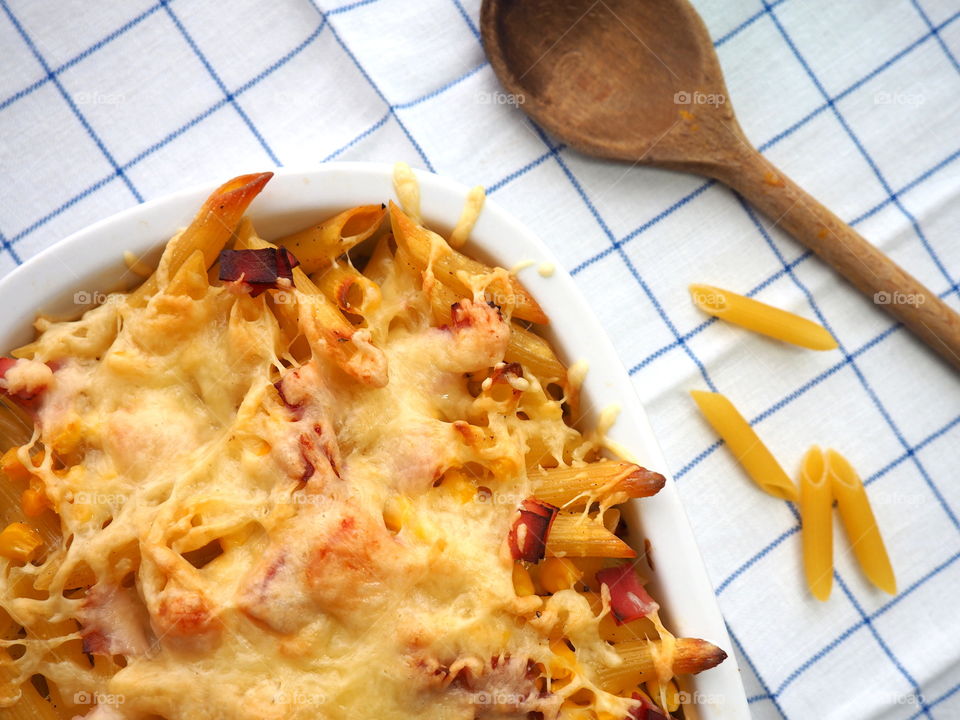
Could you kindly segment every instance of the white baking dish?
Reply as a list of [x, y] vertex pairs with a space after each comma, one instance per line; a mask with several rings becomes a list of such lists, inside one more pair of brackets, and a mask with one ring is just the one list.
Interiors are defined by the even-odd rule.
[[[84, 229], [38, 255], [0, 281], [0, 349], [8, 350], [32, 339], [31, 323], [39, 311], [69, 319], [110, 291], [127, 288], [137, 281], [123, 261], [124, 250], [140, 256], [151, 250], [157, 256], [171, 235], [189, 222], [214, 185], [184, 191], [135, 207]], [[492, 202], [487, 203], [473, 234], [470, 251], [507, 269], [529, 259], [536, 265], [519, 276], [551, 318], [550, 337], [567, 363], [583, 359], [590, 368], [583, 388], [588, 425], [605, 406], [618, 405], [621, 411], [609, 437], [630, 451], [642, 465], [663, 472], [665, 463], [646, 416], [613, 347], [570, 276], [560, 268], [548, 279], [537, 273], [536, 264], [556, 262], [537, 235]], [[704, 638], [722, 647], [729, 656], [720, 666], [694, 677], [685, 689], [693, 701], [687, 708], [687, 717], [711, 720], [750, 718], [746, 700], [730, 640], [676, 489], [670, 480], [657, 496], [624, 506], [632, 542], [641, 546], [643, 537], [650, 541], [656, 570], [652, 592], [664, 606], [667, 625], [680, 636]], [[279, 170], [249, 211], [260, 234], [269, 239], [287, 233], [347, 207], [394, 198], [391, 166], [363, 163], [333, 163], [305, 171]], [[422, 214], [430, 226], [452, 228], [461, 211], [468, 188], [435, 175], [417, 172], [422, 191]]]

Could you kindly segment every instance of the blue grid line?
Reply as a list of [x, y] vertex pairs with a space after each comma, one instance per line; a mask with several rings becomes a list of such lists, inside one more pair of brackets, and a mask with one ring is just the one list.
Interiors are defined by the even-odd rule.
[[[128, 170], [195, 126], [220, 109], [227, 105], [227, 101], [224, 97], [177, 129], [172, 132], [143, 151], [122, 166], [123, 170]], [[10, 238], [10, 243], [14, 244], [36, 230], [80, 201], [116, 178], [116, 174], [112, 173], [92, 184], [54, 210], [48, 213]], [[234, 95], [239, 95], [249, 90], [291, 60], [317, 38], [326, 24], [325, 18], [312, 33], [295, 48], [234, 91]]]
[[716, 587], [715, 594], [719, 596], [739, 577], [751, 567], [766, 556], [791, 536], [799, 532], [801, 526], [795, 525], [780, 535], [747, 561], [740, 566], [734, 571], [723, 581]]
[[[933, 262], [952, 288], [957, 283], [951, 276], [939, 256], [926, 237], [916, 219], [894, 195], [888, 181], [864, 146], [824, 87], [783, 26], [779, 19], [770, 7], [766, 0], [762, 0], [766, 9], [780, 34], [803, 69], [830, 107], [834, 115], [869, 166], [886, 194], [893, 199], [895, 205], [907, 219]], [[931, 30], [929, 34], [934, 35], [935, 30]]]
[[[543, 163], [552, 156], [552, 151], [549, 150], [537, 158], [518, 169], [510, 173], [486, 188], [486, 192], [489, 196], [497, 192], [507, 185]], [[565, 147], [561, 144], [558, 149]]]
[[[831, 100], [835, 103], [841, 101], [904, 57], [934, 37], [937, 32], [956, 20], [960, 15], [960, 10], [949, 17], [934, 28], [911, 43], [833, 97], [819, 106], [779, 134], [757, 147], [762, 152], [817, 116], [826, 110], [831, 106]], [[771, 4], [771, 8], [776, 7], [775, 3]]]
[[[842, 589], [870, 629], [874, 638], [888, 658], [901, 674], [919, 694], [919, 689], [916, 682], [870, 622], [862, 608], [849, 591], [839, 574], [834, 571], [834, 576]], [[870, 399], [904, 448], [909, 454], [910, 448], [898, 426], [854, 360], [850, 358], [850, 366]], [[806, 285], [792, 271], [788, 273], [797, 287], [802, 291], [821, 324], [836, 338], [839, 347], [846, 357], [850, 357], [841, 340], [833, 330]], [[960, 524], [919, 458], [913, 453], [911, 459], [945, 512], [953, 522], [955, 527], [960, 531]], [[760, 223], [752, 209], [738, 194], [737, 199], [762, 236], [764, 240], [780, 261], [785, 265], [785, 260], [765, 227]], [[785, 41], [790, 45], [791, 49], [821, 90], [821, 86], [779, 22], [771, 12], [772, 17]], [[834, 106], [833, 110], [839, 119], [840, 115]], [[928, 717], [930, 712], [924, 708]], [[796, 515], [796, 509], [790, 508]]]
[[[805, 296], [809, 305], [820, 322], [836, 340], [845, 358], [849, 358], [849, 364], [863, 388], [903, 448], [909, 452], [910, 446], [900, 429], [848, 351], [824, 315], [809, 289], [792, 270], [788, 275]], [[926, 483], [957, 530], [960, 531], [960, 522], [927, 471], [923, 464], [915, 454], [910, 457]], [[741, 196], [737, 195], [738, 201], [758, 230], [767, 244], [784, 266], [785, 260], [766, 229], [759, 221], [754, 211]]]
[[391, 105], [392, 109], [397, 110], [410, 108], [429, 100], [443, 93], [474, 75], [484, 68], [489, 65], [488, 60], [483, 62], [454, 79], [430, 92], [422, 96], [411, 101]]
[[186, 41], [194, 54], [204, 67], [228, 101], [254, 136], [273, 163], [280, 166], [281, 162], [256, 126], [237, 101], [235, 94], [229, 91], [220, 76], [213, 67], [192, 36], [187, 30], [178, 17], [169, 6], [170, 0], [161, 0], [164, 10], [179, 32]]
[[[147, 148], [122, 166], [122, 170], [127, 170], [134, 166], [195, 126], [217, 111], [227, 105], [228, 99], [224, 97], [177, 129]], [[297, 46], [252, 78], [240, 86], [232, 93], [235, 97], [248, 91], [286, 64], [313, 42], [328, 24], [327, 18], [323, 16], [319, 24], [306, 39]], [[69, 208], [114, 179], [115, 175], [111, 174], [99, 180], [59, 207], [22, 230], [10, 239], [10, 243], [14, 244]], [[366, 130], [347, 144], [348, 147], [380, 127], [384, 124], [379, 122], [371, 129]], [[347, 148], [340, 147], [339, 153]]]
[[59, 79], [53, 75], [51, 69], [39, 50], [18, 19], [10, 9], [6, 0], [0, 0], [4, 12], [49, 78], [54, 84], [76, 118], [107, 160], [124, 182], [131, 193], [138, 202], [143, 202], [142, 196], [118, 164], [101, 139], [94, 130], [87, 119], [80, 111], [73, 99], [66, 91]]
[[876, 620], [918, 589], [953, 565], [960, 557], [959, 551], [916, 580], [872, 613], [847, 628], [833, 640], [818, 651], [788, 675], [773, 694], [779, 696], [806, 671], [861, 628]]
[[[960, 150], [956, 150], [943, 160], [925, 171], [892, 194], [897, 197], [902, 197], [954, 161], [960, 156]], [[629, 373], [633, 375], [669, 351], [679, 347], [679, 343], [674, 341], [663, 346], [644, 358], [629, 369]], [[893, 197], [888, 197], [849, 222], [850, 226], [855, 226], [874, 215], [885, 207], [893, 202]], [[786, 274], [786, 268], [781, 268], [747, 293], [747, 297], [752, 297], [766, 287]], [[717, 318], [711, 318], [702, 322], [683, 335], [684, 339], [689, 340], [716, 322]], [[792, 269], [813, 256], [812, 251], [807, 250], [787, 264]], [[949, 288], [939, 295], [942, 298], [950, 294], [951, 289]]]
[[[929, 435], [910, 449], [904, 452], [898, 457], [863, 480], [864, 486], [868, 487], [886, 475], [909, 458], [913, 454], [920, 452], [928, 445], [941, 437], [960, 424], [960, 414], [951, 421]], [[798, 533], [801, 528], [799, 522], [787, 530], [742, 564], [718, 585], [715, 592], [719, 597], [738, 577], [790, 537]]]
[[609, 227], [596, 208], [573, 173], [560, 155], [560, 151], [555, 147], [541, 128], [534, 123], [530, 122], [534, 129], [545, 145], [551, 150], [551, 154], [606, 236], [608, 240], [616, 249], [620, 258], [647, 298], [659, 316], [689, 357], [693, 361], [707, 385], [713, 392], [717, 392], [716, 387], [699, 357], [693, 351], [682, 339], [676, 327], [659, 300], [639, 273], [633, 263], [622, 249], [616, 245], [616, 239]]
[[919, 176], [905, 185], [900, 189], [894, 192], [891, 196], [877, 204], [853, 220], [848, 224], [854, 225], [868, 219], [893, 202], [893, 197], [901, 197], [921, 182], [925, 180], [957, 159], [960, 155], [960, 148], [929, 169], [925, 171]]
[[379, 2], [379, 0], [358, 0], [355, 2], [349, 3], [323, 12], [326, 17], [351, 11], [357, 8], [373, 4]]
[[473, 34], [478, 39], [480, 39], [480, 33], [478, 28], [474, 23], [471, 17], [462, 4], [461, 0], [451, 0], [468, 26]]
[[8, 252], [17, 265], [22, 264], [22, 260], [11, 245], [6, 238], [3, 233], [0, 233], [0, 246], [2, 246], [4, 250]]
[[69, 60], [50, 71], [46, 76], [23, 88], [0, 102], [0, 111], [18, 100], [32, 93], [50, 81], [52, 76], [58, 76], [87, 57], [127, 32], [155, 13], [161, 7], [161, 3], [157, 3], [92, 45], [87, 48]]
[[[765, 15], [765, 10], [760, 10], [748, 18], [728, 32], [713, 42], [714, 47], [720, 47], [741, 32]], [[786, 0], [776, 0], [773, 4], [774, 7], [783, 3]]]
[[[805, 251], [787, 265], [781, 268], [745, 293], [746, 297], [753, 297], [767, 287], [787, 274], [787, 269], [795, 267], [813, 255], [812, 251]], [[635, 374], [667, 352], [679, 346], [677, 340], [663, 346], [643, 359], [628, 370], [629, 375]], [[682, 336], [685, 340], [689, 340], [720, 320], [715, 317], [711, 317], [693, 328]]]
[[708, 180], [703, 182], [694, 190], [687, 194], [652, 218], [648, 220], [619, 240], [611, 238], [611, 246], [590, 257], [576, 266], [570, 272], [571, 276], [578, 274], [588, 267], [612, 253], [621, 249], [622, 246], [689, 203], [718, 182], [714, 180]]
[[377, 121], [365, 130], [349, 141], [325, 157], [321, 162], [327, 162], [336, 158], [345, 151], [376, 131], [386, 123], [392, 114], [388, 111]]
[[[913, 677], [905, 668], [901, 662], [892, 652], [887, 644], [873, 625], [869, 617], [857, 601], [840, 575], [838, 571], [834, 569], [832, 573], [833, 578], [840, 587], [853, 607], [861, 617], [861, 623], [869, 628], [874, 639], [894, 666], [907, 681], [915, 694], [920, 695], [919, 687]], [[793, 504], [787, 503], [790, 510], [799, 523], [801, 519], [799, 511]], [[835, 642], [834, 647], [838, 646], [847, 639], [850, 634]], [[779, 689], [777, 693], [772, 693], [772, 696], [779, 695]], [[925, 708], [927, 716], [933, 719]], [[810, 664], [816, 664], [820, 658]]]
[[257, 85], [267, 77], [285, 65], [298, 55], [318, 38], [327, 23], [327, 19], [324, 17], [313, 31], [302, 41], [292, 49], [252, 78], [235, 89], [232, 94], [237, 96], [247, 92], [248, 90]]
[[[353, 52], [342, 39], [332, 22], [328, 22], [332, 35], [374, 91], [385, 104], [407, 138], [420, 156], [428, 170], [435, 173], [435, 169], [419, 143], [413, 136], [383, 92], [375, 82]], [[321, 17], [327, 17], [317, 4], [316, 0], [310, 0], [311, 4]]]
[[[762, 152], [768, 149], [794, 133], [824, 111], [830, 107], [832, 103], [837, 102], [851, 93], [926, 42], [933, 36], [933, 32], [929, 32], [886, 60], [867, 74], [802, 118], [758, 146], [758, 150]], [[612, 250], [608, 248], [597, 255], [590, 257], [574, 268], [570, 273], [574, 274], [584, 267], [591, 264], [601, 257], [609, 254]], [[618, 242], [625, 244], [635, 238], [642, 228], [636, 228]], [[960, 10], [936, 27], [942, 28], [960, 17]], [[679, 202], [690, 199], [702, 190], [702, 186], [698, 187]], [[889, 192], [885, 203], [894, 202], [899, 193]], [[716, 184], [712, 180], [708, 183]]]
[[[931, 709], [945, 701], [960, 691], [960, 682], [953, 686], [953, 687], [928, 705]], [[918, 717], [922, 713], [918, 712], [910, 716], [909, 720], [913, 720]]]
[[884, 653], [902, 676], [908, 682], [919, 701], [924, 715], [933, 720], [928, 707], [922, 697], [919, 684], [882, 637], [873, 622], [850, 590], [837, 571], [833, 571], [834, 577], [842, 591], [861, 617], [862, 621]]
[[[757, 424], [788, 405], [813, 388], [848, 365], [852, 360], [878, 344], [896, 330], [903, 326], [894, 323], [883, 332], [866, 343], [852, 353], [847, 354], [844, 359], [810, 379], [798, 388], [772, 405], [757, 416], [749, 421], [751, 425]], [[722, 440], [717, 440], [674, 474], [674, 479], [679, 480], [723, 444]]]
[[956, 58], [947, 46], [939, 33], [918, 1], [919, 0], [911, 0], [912, 4], [926, 24], [934, 34], [939, 45], [957, 72], [960, 73], [960, 66]]
[[760, 673], [757, 667], [743, 645], [739, 640], [733, 630], [728, 625], [727, 629], [731, 639], [739, 653], [743, 656], [746, 661], [748, 666], [753, 673], [761, 687], [766, 695], [765, 699], [769, 699], [782, 718], [787, 720], [787, 716], [774, 693], [772, 693], [770, 688]]
[[[110, 182], [115, 177], [111, 175], [98, 181], [75, 196], [53, 211], [45, 215], [10, 238], [11, 245], [35, 231], [60, 214], [81, 200]], [[324, 14], [320, 24], [310, 36], [296, 48], [236, 90], [233, 95], [238, 95], [250, 89], [282, 66], [300, 52], [315, 39], [326, 24], [327, 18]], [[209, 108], [183, 126], [143, 152], [132, 161], [123, 166], [125, 170], [191, 128], [220, 108], [226, 103], [225, 99]], [[358, 2], [329, 11], [333, 14], [350, 10], [379, 0], [369, 0], [365, 2]], [[534, 163], [503, 180], [514, 180], [540, 163]], [[937, 27], [942, 28], [947, 24], [960, 16], [959, 11]], [[911, 50], [926, 39], [922, 38], [907, 49]], [[907, 51], [902, 51], [897, 56], [902, 56]]]

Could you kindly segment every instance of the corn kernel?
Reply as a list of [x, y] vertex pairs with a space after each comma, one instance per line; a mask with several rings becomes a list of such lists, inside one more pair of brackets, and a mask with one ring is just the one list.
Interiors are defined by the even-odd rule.
[[581, 579], [583, 573], [573, 562], [565, 558], [552, 557], [545, 560], [540, 564], [539, 579], [542, 586], [547, 592], [554, 593], [567, 589], [572, 588], [575, 583]]
[[535, 594], [535, 589], [529, 573], [525, 567], [518, 562], [515, 562], [512, 573], [513, 583], [516, 595], [520, 597], [530, 596]]
[[[679, 692], [676, 683], [671, 680], [663, 686], [666, 704], [665, 709], [669, 712], [674, 712], [679, 708], [680, 700]], [[647, 693], [657, 705], [661, 705], [660, 685], [655, 681], [649, 681], [644, 684]]]
[[572, 674], [577, 669], [577, 663], [576, 654], [570, 648], [563, 639], [558, 639], [551, 642], [550, 646], [553, 656], [550, 660], [549, 667], [552, 677], [557, 678], [565, 677]]
[[51, 444], [55, 455], [68, 456], [76, 450], [80, 443], [82, 436], [82, 429], [78, 420], [71, 420], [61, 432], [57, 436], [53, 438]]
[[14, 447], [6, 451], [0, 459], [0, 468], [11, 480], [22, 481], [28, 480], [30, 476], [30, 470], [26, 468], [20, 460], [18, 453], [18, 448]]
[[21, 562], [27, 562], [31, 560], [43, 543], [41, 536], [32, 528], [24, 523], [15, 522], [7, 526], [0, 534], [0, 555], [9, 559]]
[[38, 488], [30, 487], [23, 492], [21, 498], [21, 503], [24, 514], [30, 517], [36, 517], [42, 514], [46, 509], [51, 506], [44, 492]]
[[475, 483], [460, 469], [450, 469], [445, 474], [441, 487], [444, 488], [462, 504], [468, 503], [475, 497], [477, 490]]
[[412, 511], [412, 505], [409, 499], [402, 495], [397, 495], [388, 499], [383, 510], [383, 516], [386, 527], [394, 532], [399, 532], [409, 517]]

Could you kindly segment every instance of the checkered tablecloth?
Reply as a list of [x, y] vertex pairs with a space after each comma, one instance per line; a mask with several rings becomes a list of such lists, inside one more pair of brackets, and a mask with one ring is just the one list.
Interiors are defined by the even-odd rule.
[[[0, 0], [0, 274], [94, 220], [185, 186], [279, 165], [303, 165], [341, 159], [407, 162], [487, 189], [491, 197], [538, 231], [574, 276], [612, 338], [649, 411], [682, 494], [735, 645], [753, 712], [757, 718], [960, 718], [960, 522], [960, 379], [884, 314], [725, 188], [694, 176], [598, 161], [574, 153], [533, 125], [501, 96], [477, 37], [478, 0], [388, 0], [166, 1]], [[960, 306], [960, 6], [956, 0], [735, 0], [696, 1], [715, 41], [734, 105], [747, 134], [775, 163], [955, 306]], [[809, 444], [835, 446], [862, 471], [891, 552], [901, 591], [892, 599], [867, 586], [838, 531], [834, 595], [826, 605], [813, 601], [802, 582], [797, 514], [792, 507], [757, 492], [696, 412], [686, 390], [711, 387], [729, 395], [792, 474]], [[815, 318], [837, 335], [841, 350], [818, 354], [776, 344], [707, 319], [692, 307], [685, 289], [691, 281], [718, 284]]]

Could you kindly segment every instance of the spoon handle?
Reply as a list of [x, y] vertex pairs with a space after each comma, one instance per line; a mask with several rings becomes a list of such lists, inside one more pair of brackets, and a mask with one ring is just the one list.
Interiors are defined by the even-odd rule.
[[903, 324], [956, 368], [960, 370], [960, 316], [922, 284], [782, 173], [757, 151], [744, 145], [735, 159], [711, 170], [710, 174], [739, 193], [774, 222], [815, 253], [865, 295]]

